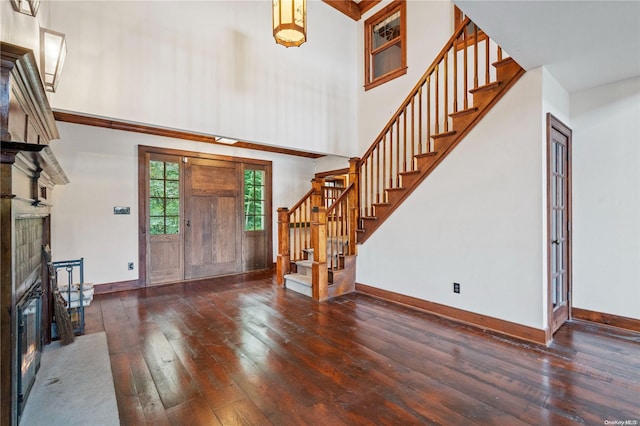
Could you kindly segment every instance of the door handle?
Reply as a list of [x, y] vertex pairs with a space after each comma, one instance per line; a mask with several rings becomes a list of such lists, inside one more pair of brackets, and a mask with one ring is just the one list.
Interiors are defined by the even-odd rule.
[[559, 245], [560, 241], [559, 243], [559, 240], [554, 240], [553, 239], [552, 244]]
[[190, 227], [190, 220], [187, 220], [186, 222], [186, 226], [189, 227]]

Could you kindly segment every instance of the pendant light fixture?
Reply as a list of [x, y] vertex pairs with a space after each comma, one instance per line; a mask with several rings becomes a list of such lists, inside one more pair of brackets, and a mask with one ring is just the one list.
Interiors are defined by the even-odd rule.
[[306, 0], [272, 0], [273, 10], [273, 35], [277, 43], [287, 47], [299, 46], [306, 41]]

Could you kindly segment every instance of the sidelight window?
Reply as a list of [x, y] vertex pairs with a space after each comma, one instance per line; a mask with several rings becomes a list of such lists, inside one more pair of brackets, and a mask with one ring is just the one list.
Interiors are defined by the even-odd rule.
[[149, 191], [150, 232], [152, 235], [171, 234], [178, 234], [180, 221], [180, 163], [151, 160], [149, 166], [150, 184]]
[[265, 227], [265, 171], [261, 170], [244, 170], [244, 215], [245, 231], [263, 231]]

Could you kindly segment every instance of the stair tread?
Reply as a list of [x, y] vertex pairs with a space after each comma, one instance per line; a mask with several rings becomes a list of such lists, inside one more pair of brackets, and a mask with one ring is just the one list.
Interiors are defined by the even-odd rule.
[[309, 260], [299, 260], [295, 262], [297, 266], [310, 267], [308, 268], [312, 267], [313, 261]]
[[449, 114], [450, 117], [458, 117], [474, 113], [478, 111], [478, 108], [476, 107], [472, 107], [465, 109], [452, 113]]
[[511, 57], [507, 57], [497, 61], [493, 62], [492, 65], [493, 66], [497, 68], [498, 67], [504, 66], [515, 62], [515, 60]]
[[375, 207], [382, 207], [389, 206], [392, 204], [385, 202], [381, 203], [373, 203], [372, 205]]
[[431, 135], [431, 138], [435, 139], [440, 138], [442, 138], [454, 135], [456, 134], [456, 132], [455, 130], [451, 130], [451, 131], [444, 132], [436, 134]]
[[402, 191], [406, 189], [403, 187], [393, 187], [391, 188], [386, 188], [385, 191]]
[[289, 280], [294, 281], [298, 283], [306, 285], [311, 286], [312, 281], [312, 277], [311, 276], [295, 273], [293, 274], [288, 274], [284, 275], [285, 280]]
[[436, 151], [432, 151], [428, 152], [419, 154], [416, 154], [414, 157], [418, 158], [435, 156], [439, 153]]
[[400, 175], [403, 176], [407, 176], [417, 174], [421, 173], [420, 172], [419, 170], [409, 170], [411, 171], [400, 172]]
[[501, 82], [500, 81], [496, 81], [473, 89], [471, 89], [468, 91], [473, 94], [484, 91], [490, 90], [499, 86], [500, 86]]
[[366, 220], [377, 220], [377, 217], [375, 216], [364, 216], [362, 217], [361, 218], [361, 219]]

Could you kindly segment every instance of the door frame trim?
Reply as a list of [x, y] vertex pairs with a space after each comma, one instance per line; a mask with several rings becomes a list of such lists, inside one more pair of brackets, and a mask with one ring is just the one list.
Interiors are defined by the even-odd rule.
[[[146, 199], [147, 195], [146, 154], [157, 154], [184, 157], [236, 162], [243, 164], [253, 164], [266, 166], [270, 171], [272, 166], [272, 162], [268, 160], [222, 155], [175, 149], [143, 145], [138, 145], [138, 250], [139, 254], [138, 261], [138, 269], [139, 273], [138, 282], [138, 288], [147, 287], [147, 222]], [[269, 233], [268, 238], [270, 247], [272, 246], [272, 227], [270, 221]], [[268, 199], [268, 207], [267, 211], [272, 212], [271, 208], [272, 199]], [[270, 248], [268, 256], [272, 256], [272, 252]], [[270, 179], [268, 184], [271, 185]], [[181, 204], [181, 212], [183, 207]]]
[[569, 225], [567, 231], [567, 301], [568, 319], [572, 319], [572, 204], [572, 130], [551, 113], [547, 113], [546, 118], [546, 134], [547, 140], [546, 144], [547, 188], [547, 237], [546, 241], [547, 257], [547, 342], [552, 341], [554, 318], [553, 319], [552, 283], [552, 264], [550, 244], [551, 244], [551, 225], [552, 221], [551, 198], [551, 160], [552, 130], [556, 130], [567, 138], [567, 154], [568, 158], [567, 171], [567, 220]]

